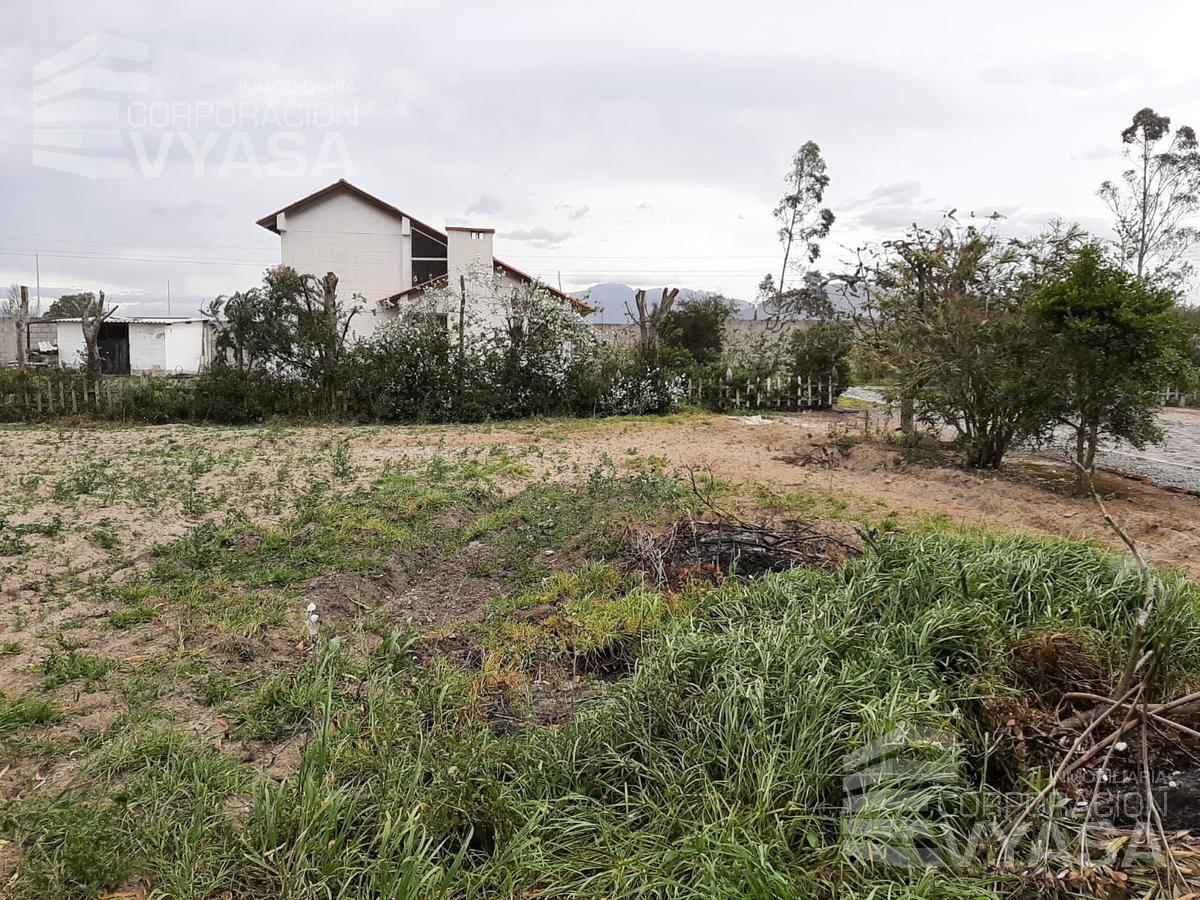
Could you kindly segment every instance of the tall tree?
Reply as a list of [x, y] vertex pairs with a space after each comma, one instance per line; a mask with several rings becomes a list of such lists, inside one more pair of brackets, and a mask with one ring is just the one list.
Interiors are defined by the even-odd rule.
[[786, 286], [789, 269], [798, 269], [802, 273], [820, 257], [820, 240], [828, 236], [835, 220], [833, 212], [822, 206], [825, 192], [830, 182], [826, 164], [816, 143], [809, 140], [797, 150], [793, 157], [791, 167], [785, 176], [785, 192], [773, 213], [779, 224], [778, 236], [783, 248], [783, 257], [777, 284], [769, 274], [760, 285], [760, 293], [774, 317], [783, 317], [790, 311], [789, 299], [793, 299]]
[[1181, 126], [1171, 133], [1171, 119], [1145, 107], [1134, 115], [1131, 125], [1121, 133], [1125, 157], [1129, 164], [1119, 182], [1105, 181], [1097, 193], [1113, 213], [1117, 247], [1123, 260], [1137, 278], [1182, 278], [1191, 270], [1185, 256], [1200, 239], [1200, 231], [1188, 221], [1200, 211], [1200, 153], [1195, 132], [1191, 127]]
[[96, 295], [92, 291], [72, 294], [65, 294], [52, 302], [46, 313], [46, 318], [71, 318], [80, 317], [88, 313], [96, 300]]
[[1101, 246], [1089, 242], [1077, 251], [1058, 276], [1044, 282], [1028, 308], [1046, 350], [1038, 355], [1042, 380], [1054, 387], [1052, 407], [1056, 421], [1072, 430], [1080, 491], [1088, 491], [1100, 440], [1106, 437], [1123, 439], [1139, 449], [1162, 436], [1156, 418], [1163, 391], [1183, 371], [1184, 359], [1179, 352], [1181, 324], [1173, 313], [1174, 299], [1170, 290], [1139, 278], [1107, 260]]

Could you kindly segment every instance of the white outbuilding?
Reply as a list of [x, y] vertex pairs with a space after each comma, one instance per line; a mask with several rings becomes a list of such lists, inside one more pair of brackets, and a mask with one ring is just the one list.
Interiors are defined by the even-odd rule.
[[[102, 323], [98, 339], [103, 371], [107, 374], [200, 374], [213, 360], [214, 326], [210, 319], [177, 317], [121, 317], [112, 316]], [[63, 367], [80, 367], [86, 363], [86, 348], [80, 318], [56, 319], [59, 364]]]

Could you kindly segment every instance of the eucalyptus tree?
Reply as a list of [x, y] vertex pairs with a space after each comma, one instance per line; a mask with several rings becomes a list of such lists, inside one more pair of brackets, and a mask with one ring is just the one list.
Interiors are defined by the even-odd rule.
[[1200, 240], [1200, 231], [1191, 221], [1200, 211], [1200, 150], [1194, 129], [1183, 125], [1171, 131], [1171, 119], [1147, 107], [1135, 113], [1131, 124], [1121, 134], [1128, 167], [1117, 182], [1105, 180], [1097, 193], [1113, 214], [1117, 248], [1121, 257], [1132, 273], [1139, 279], [1179, 281], [1192, 269], [1186, 257]]
[[797, 149], [785, 178], [785, 192], [773, 213], [779, 225], [777, 234], [784, 251], [777, 283], [770, 274], [760, 283], [760, 296], [774, 319], [785, 318], [803, 312], [802, 308], [809, 296], [806, 291], [788, 291], [787, 283], [788, 270], [796, 270], [803, 276], [820, 255], [820, 241], [828, 236], [835, 220], [834, 213], [823, 205], [825, 191], [830, 183], [826, 164], [816, 143], [810, 140]]

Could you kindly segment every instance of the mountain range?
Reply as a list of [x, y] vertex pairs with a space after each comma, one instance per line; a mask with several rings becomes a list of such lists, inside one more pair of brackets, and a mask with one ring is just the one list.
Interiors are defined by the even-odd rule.
[[[604, 324], [625, 323], [630, 321], [625, 309], [635, 310], [634, 298], [637, 289], [629, 285], [618, 283], [599, 283], [584, 291], [573, 292], [571, 296], [585, 300], [597, 309], [589, 318], [591, 322]], [[735, 318], [746, 319], [755, 318], [755, 305], [749, 302], [730, 298], [736, 306]], [[677, 301], [694, 297], [702, 297], [712, 292], [681, 287]], [[652, 300], [656, 302], [661, 288], [655, 288], [648, 291]]]

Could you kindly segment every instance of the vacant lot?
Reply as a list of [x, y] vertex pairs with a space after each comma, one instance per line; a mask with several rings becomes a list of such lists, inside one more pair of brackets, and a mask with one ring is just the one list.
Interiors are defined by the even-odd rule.
[[[870, 890], [896, 875], [844, 868], [829, 807], [837, 801], [839, 758], [887, 728], [910, 723], [984, 731], [1028, 689], [1050, 705], [1061, 674], [1016, 652], [1050, 633], [1064, 636], [1076, 681], [1103, 687], [1140, 593], [1124, 561], [1089, 546], [1030, 535], [1088, 538], [1113, 546], [1090, 503], [1068, 496], [1069, 472], [1037, 457], [1019, 460], [1003, 475], [968, 474], [932, 453], [904, 453], [854, 415], [811, 414], [770, 419], [691, 415], [652, 420], [554, 421], [467, 428], [9, 428], [0, 432], [0, 796], [5, 802], [0, 874], [15, 896], [364, 896], [802, 896]], [[1200, 499], [1112, 475], [1101, 480], [1111, 508], [1156, 563], [1200, 575]], [[719, 518], [769, 528], [797, 570], [750, 583], [728, 578], [729, 551], [704, 558], [694, 525]], [[1163, 670], [1164, 690], [1194, 683], [1200, 602], [1194, 583], [1169, 573], [1163, 580], [1183, 661]], [[918, 878], [910, 896], [969, 896], [1017, 889], [1010, 879], [964, 877], [961, 890]], [[1025, 764], [1001, 758], [1014, 783]], [[967, 525], [1028, 534], [995, 537]]]

